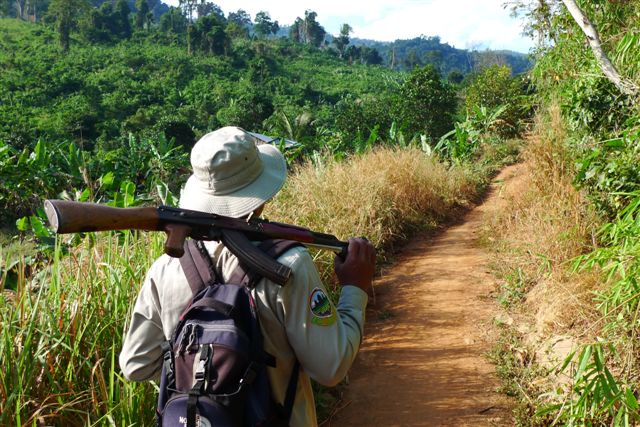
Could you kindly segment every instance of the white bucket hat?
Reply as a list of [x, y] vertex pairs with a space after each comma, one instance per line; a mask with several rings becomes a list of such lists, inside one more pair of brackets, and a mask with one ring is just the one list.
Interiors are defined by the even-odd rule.
[[257, 145], [262, 141], [239, 127], [224, 127], [203, 136], [194, 146], [191, 152], [191, 161], [193, 172], [181, 193], [179, 204], [181, 208], [211, 213], [238, 218], [246, 216], [272, 198], [282, 187], [286, 178], [286, 160], [277, 148], [269, 144]]

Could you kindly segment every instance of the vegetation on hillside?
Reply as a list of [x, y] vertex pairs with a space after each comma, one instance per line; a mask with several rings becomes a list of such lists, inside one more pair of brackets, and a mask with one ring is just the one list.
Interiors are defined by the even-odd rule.
[[[515, 2], [516, 11], [524, 12], [529, 18], [529, 30], [541, 42], [532, 76], [538, 91], [539, 124], [532, 135], [526, 157], [525, 192], [512, 195], [510, 208], [494, 229], [498, 242], [499, 271], [504, 280], [502, 301], [514, 310], [517, 321], [509, 331], [502, 354], [511, 392], [520, 397], [519, 423], [523, 425], [637, 425], [640, 421], [640, 354], [638, 346], [640, 294], [638, 286], [640, 179], [638, 172], [638, 135], [640, 116], [637, 106], [638, 91], [625, 89], [639, 86], [640, 6], [637, 2], [605, 2], [586, 0], [557, 2], [544, 0], [533, 5]], [[594, 36], [587, 42], [585, 35], [564, 4], [580, 9], [584, 16], [579, 23], [591, 22], [598, 31], [601, 46], [625, 84], [619, 85], [604, 73], [600, 52], [594, 53]], [[520, 354], [519, 360], [507, 355]]]
[[382, 42], [354, 39], [353, 46], [364, 46], [379, 51], [384, 64], [394, 69], [409, 70], [417, 66], [431, 64], [450, 80], [462, 79], [466, 75], [477, 69], [485, 68], [492, 65], [506, 65], [516, 74], [526, 73], [531, 67], [532, 63], [527, 54], [507, 51], [479, 50], [475, 49], [469, 50], [455, 48], [446, 43], [442, 43], [439, 36], [426, 37], [422, 36], [406, 40], [397, 40], [393, 42]]
[[[225, 32], [225, 48], [219, 51], [194, 35], [193, 31], [204, 31], [211, 23], [203, 18], [221, 19], [215, 12], [195, 21], [189, 46], [185, 47], [173, 30], [149, 29], [145, 27], [122, 30], [122, 18], [113, 18], [107, 4], [92, 10], [90, 19], [96, 20], [96, 13], [102, 14], [101, 23], [110, 15], [109, 37], [95, 35], [97, 24], [90, 26], [90, 32], [79, 24], [79, 40], [73, 34], [70, 51], [61, 56], [58, 38], [52, 28], [6, 19], [0, 20], [0, 66], [5, 70], [0, 76], [0, 164], [6, 169], [16, 162], [27, 167], [12, 178], [13, 184], [0, 189], [0, 217], [9, 222], [35, 210], [39, 196], [51, 197], [64, 190], [71, 195], [88, 187], [92, 195], [104, 173], [114, 172], [116, 186], [146, 162], [167, 162], [168, 157], [184, 155], [197, 138], [212, 129], [231, 124], [278, 137], [294, 139], [300, 143], [296, 154], [307, 155], [326, 146], [337, 155], [368, 144], [375, 144], [391, 131], [409, 141], [424, 137], [432, 144], [451, 128], [458, 115], [456, 90], [459, 86], [446, 81], [433, 66], [415, 67], [411, 73], [400, 73], [383, 68], [348, 63], [323, 50], [287, 39], [269, 40], [247, 40], [245, 32], [232, 37]], [[166, 140], [153, 159], [124, 158], [121, 151], [132, 149], [144, 156], [144, 145], [148, 139]], [[155, 183], [138, 176], [134, 181], [140, 191], [155, 193]], [[508, 76], [507, 80], [521, 94], [523, 83]], [[224, 20], [224, 31], [232, 31], [234, 21]], [[24, 183], [24, 176], [49, 176]], [[511, 93], [499, 101], [506, 104], [517, 94]], [[24, 189], [38, 197], [24, 198]], [[499, 105], [492, 100], [491, 110]]]

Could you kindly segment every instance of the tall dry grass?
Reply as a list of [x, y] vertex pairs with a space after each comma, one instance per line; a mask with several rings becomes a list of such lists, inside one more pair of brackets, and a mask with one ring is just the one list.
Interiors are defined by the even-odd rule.
[[595, 272], [573, 273], [572, 264], [575, 257], [592, 250], [599, 219], [590, 207], [585, 195], [573, 187], [573, 163], [567, 145], [568, 136], [563, 124], [559, 108], [552, 105], [548, 110], [539, 114], [522, 155], [523, 162], [517, 166], [516, 177], [507, 183], [502, 190], [505, 201], [503, 209], [487, 220], [487, 239], [494, 250], [493, 268], [500, 280], [501, 292], [500, 301], [507, 307], [510, 321], [496, 349], [499, 370], [505, 381], [505, 389], [520, 397], [521, 404], [516, 407], [515, 413], [521, 425], [548, 425], [552, 420], [545, 416], [535, 417], [535, 411], [571, 380], [563, 373], [555, 370], [591, 331], [599, 314], [593, 304], [593, 291], [603, 285]]
[[[315, 230], [334, 234], [343, 239], [353, 236], [366, 236], [378, 249], [379, 259], [383, 260], [390, 249], [413, 231], [433, 229], [456, 213], [456, 208], [467, 205], [479, 195], [483, 178], [462, 167], [448, 167], [416, 148], [379, 148], [345, 162], [328, 160], [321, 164], [306, 163], [294, 168], [285, 187], [272, 203], [267, 205], [266, 216], [276, 218], [280, 221], [303, 225]], [[330, 276], [332, 263], [328, 254], [323, 254], [316, 259], [324, 277]]]
[[528, 137], [528, 143], [522, 154], [523, 160], [518, 181], [503, 190], [507, 202], [504, 210], [489, 220], [490, 234], [494, 240], [496, 251], [494, 264], [499, 276], [511, 283], [504, 284], [511, 289], [517, 288], [517, 293], [526, 303], [540, 337], [549, 335], [556, 329], [561, 330], [585, 321], [593, 315], [590, 291], [596, 286], [594, 274], [577, 275], [571, 272], [570, 260], [591, 249], [598, 219], [587, 203], [585, 196], [572, 185], [573, 175], [573, 163], [566, 145], [567, 135], [557, 106], [551, 106], [547, 112], [537, 117], [533, 131]]

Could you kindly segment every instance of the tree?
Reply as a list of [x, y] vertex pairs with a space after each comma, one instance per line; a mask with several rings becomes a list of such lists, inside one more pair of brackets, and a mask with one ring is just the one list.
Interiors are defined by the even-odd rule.
[[316, 21], [317, 13], [310, 10], [306, 10], [304, 20], [298, 17], [290, 28], [289, 33], [290, 38], [296, 42], [310, 44], [316, 47], [320, 47], [324, 41], [326, 32], [322, 26]]
[[224, 14], [222, 10], [219, 6], [214, 3], [204, 0], [200, 0], [200, 3], [196, 7], [197, 14], [199, 18], [205, 16], [214, 15], [222, 22], [226, 21]]
[[357, 46], [351, 45], [346, 48], [344, 56], [348, 58], [349, 64], [358, 63], [372, 65], [378, 65], [383, 63], [383, 59], [376, 48], [365, 46]]
[[249, 28], [252, 24], [251, 17], [246, 11], [240, 9], [236, 12], [231, 12], [228, 14], [227, 21], [226, 31], [229, 36], [233, 38], [247, 38], [249, 35]]
[[136, 15], [136, 29], [140, 30], [144, 29], [145, 22], [147, 21], [147, 16], [150, 11], [149, 6], [146, 0], [136, 0], [135, 6], [137, 10]]
[[414, 67], [423, 65], [420, 59], [421, 58], [419, 58], [415, 49], [410, 49], [407, 53], [407, 54], [403, 60], [403, 64], [407, 70], [412, 70]]
[[533, 39], [537, 39], [537, 43], [538, 47], [542, 47], [548, 43], [552, 45], [556, 44], [558, 40], [557, 35], [557, 30], [552, 23], [554, 16], [556, 12], [554, 8], [557, 2], [548, 0], [538, 0], [534, 2], [519, 0], [512, 0], [507, 3], [513, 17], [519, 17], [523, 15], [526, 18], [523, 33]]
[[11, 0], [0, 0], [0, 16], [7, 16], [7, 17], [11, 15]]
[[432, 140], [436, 140], [453, 128], [454, 116], [456, 109], [456, 95], [452, 87], [441, 79], [439, 72], [431, 64], [426, 66], [414, 68], [408, 79], [401, 88], [400, 105], [400, 113], [403, 125], [411, 134], [424, 133]]
[[118, 0], [116, 3], [114, 17], [116, 21], [118, 30], [117, 31], [117, 35], [121, 38], [129, 38], [132, 32], [131, 25], [129, 18], [130, 13], [131, 15], [131, 10], [126, 0]]
[[261, 11], [256, 14], [255, 21], [254, 29], [256, 33], [259, 37], [266, 37], [272, 34], [276, 34], [279, 30], [279, 25], [277, 21], [272, 21], [269, 12]]
[[212, 55], [224, 55], [228, 52], [230, 41], [225, 29], [224, 22], [221, 22], [219, 15], [211, 14], [210, 15], [199, 18], [192, 28], [192, 42], [194, 47], [200, 47], [201, 50]]
[[175, 7], [170, 7], [168, 12], [162, 15], [160, 18], [159, 26], [161, 31], [165, 33], [172, 32], [176, 34], [182, 34], [186, 32], [188, 22], [186, 18], [182, 13], [180, 9]]
[[198, 6], [198, 0], [179, 0], [179, 8], [182, 9], [189, 23], [190, 26], [194, 19], [194, 12]]
[[16, 12], [18, 18], [23, 19], [25, 18], [26, 4], [26, 0], [15, 0], [15, 4]]
[[26, 19], [32, 22], [38, 22], [38, 12], [45, 8], [46, 8], [48, 2], [46, 2], [43, 0], [16, 0], [16, 3], [22, 2], [24, 5], [22, 12], [23, 14], [22, 19]]
[[486, 107], [490, 112], [499, 109], [504, 109], [500, 116], [501, 126], [497, 129], [500, 136], [511, 137], [518, 135], [521, 130], [523, 120], [529, 112], [523, 99], [524, 91], [522, 80], [513, 76], [510, 68], [506, 65], [500, 66], [494, 65], [472, 75], [468, 78], [469, 82], [465, 92], [465, 108], [468, 116], [473, 117], [480, 111], [480, 107]]
[[637, 94], [639, 89], [637, 85], [630, 81], [621, 77], [616, 69], [607, 56], [602, 47], [599, 35], [596, 29], [589, 19], [576, 3], [575, 0], [562, 0], [562, 1], [575, 21], [584, 33], [595, 57], [599, 64], [601, 69], [607, 78], [623, 93], [629, 95], [633, 95]]
[[317, 13], [310, 10], [306, 10], [305, 13], [305, 18], [303, 22], [303, 29], [304, 39], [305, 43], [310, 44], [317, 47], [320, 47], [325, 38], [326, 32], [322, 26], [316, 21]]
[[70, 33], [78, 27], [79, 19], [90, 10], [90, 6], [87, 0], [52, 0], [48, 10], [48, 14], [56, 23], [56, 28], [58, 33], [60, 46], [64, 52], [68, 52], [70, 43]]
[[110, 18], [113, 12], [111, 3], [106, 2], [99, 8], [94, 8], [90, 10], [88, 18], [81, 23], [80, 31], [85, 39], [94, 43], [107, 42], [111, 40], [111, 29], [107, 26], [108, 22], [108, 18]]
[[229, 23], [234, 22], [243, 27], [249, 27], [252, 23], [250, 15], [242, 9], [238, 9], [238, 12], [230, 12], [228, 15], [227, 20]]
[[366, 46], [362, 46], [360, 50], [360, 54], [361, 60], [364, 64], [373, 65], [379, 65], [383, 63], [383, 59], [380, 55], [379, 51], [375, 48]]
[[434, 66], [437, 70], [442, 70], [442, 66], [444, 61], [443, 58], [443, 54], [441, 50], [428, 50], [424, 55], [424, 60], [426, 64], [430, 64]]
[[249, 33], [248, 28], [244, 27], [240, 25], [236, 22], [228, 22], [225, 28], [225, 30], [228, 36], [233, 39], [244, 38], [249, 38]]
[[458, 85], [461, 84], [464, 79], [464, 74], [455, 68], [454, 70], [451, 70], [447, 76], [447, 80], [449, 83]]
[[304, 29], [304, 21], [298, 16], [291, 26], [289, 30], [289, 37], [295, 42], [301, 43], [304, 42], [303, 27]]
[[349, 35], [353, 30], [349, 24], [346, 23], [342, 25], [339, 36], [333, 38], [333, 43], [336, 47], [340, 54], [340, 57], [343, 58], [347, 46], [350, 42]]

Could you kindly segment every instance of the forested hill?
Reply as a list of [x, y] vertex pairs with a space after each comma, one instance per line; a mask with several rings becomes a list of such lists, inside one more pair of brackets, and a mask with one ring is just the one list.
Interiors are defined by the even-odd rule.
[[[373, 59], [365, 62], [373, 62], [394, 70], [410, 70], [417, 66], [432, 64], [444, 76], [448, 76], [460, 80], [476, 70], [495, 64], [506, 65], [512, 70], [513, 74], [521, 74], [530, 70], [533, 65], [532, 59], [528, 54], [506, 50], [495, 50], [459, 49], [441, 41], [439, 36], [422, 36], [409, 39], [399, 39], [392, 42], [379, 41], [354, 37], [349, 39], [349, 46], [353, 51], [362, 50], [365, 55], [360, 55], [360, 59], [367, 54]], [[289, 37], [291, 26], [282, 26], [275, 35], [278, 37]], [[339, 35], [325, 34], [325, 45], [332, 45]]]
[[[101, 176], [113, 171], [116, 183], [133, 174], [139, 191], [156, 191], [142, 171], [150, 161], [164, 171], [176, 170], [168, 159], [180, 150], [185, 153], [202, 134], [222, 126], [234, 125], [273, 136], [290, 138], [301, 143], [293, 156], [327, 152], [337, 157], [389, 139], [400, 142], [421, 141], [435, 145], [471, 108], [460, 103], [466, 86], [476, 75], [443, 75], [443, 66], [418, 62], [405, 69], [384, 66], [376, 49], [351, 45], [348, 27], [328, 45], [325, 41], [326, 32], [310, 10], [291, 27], [289, 37], [274, 37], [280, 26], [265, 13], [256, 15], [255, 22], [242, 10], [225, 16], [219, 8], [210, 2], [205, 10], [171, 8], [157, 20], [146, 0], [138, 0], [133, 10], [127, 1], [105, 2], [96, 8], [84, 0], [52, 0], [46, 12], [38, 11], [38, 19], [27, 10], [24, 19], [0, 18], [0, 133], [0, 172], [12, 168], [11, 182], [0, 190], [0, 216], [17, 217], [31, 211], [39, 200], [24, 199], [23, 193], [46, 196], [88, 185], [93, 199], [102, 185]], [[521, 93], [522, 81], [512, 80], [508, 67], [497, 67], [480, 82], [493, 92]], [[509, 110], [501, 112], [515, 134], [520, 105], [492, 95], [490, 109], [506, 104]], [[22, 165], [32, 162], [32, 170], [24, 166], [15, 174], [15, 163]], [[161, 141], [161, 151], [150, 148]], [[33, 173], [41, 174], [42, 179], [34, 179]]]
[[422, 36], [411, 39], [386, 42], [353, 38], [351, 42], [356, 46], [367, 46], [380, 52], [385, 64], [391, 68], [400, 69], [411, 69], [416, 66], [431, 64], [438, 68], [443, 75], [447, 76], [451, 73], [457, 74], [459, 78], [479, 68], [494, 64], [503, 64], [509, 66], [514, 74], [520, 74], [529, 70], [533, 63], [527, 54], [503, 50], [483, 50], [485, 51], [459, 49], [441, 41], [438, 36], [428, 37]]
[[[201, 37], [188, 44], [183, 36], [172, 31], [150, 30], [137, 31], [124, 25], [115, 10], [107, 27], [93, 27], [71, 34], [68, 52], [61, 52], [58, 35], [52, 27], [10, 19], [0, 19], [0, 98], [0, 139], [16, 148], [33, 147], [38, 139], [81, 142], [85, 149], [118, 147], [130, 135], [162, 135], [188, 146], [202, 133], [220, 126], [231, 124], [299, 139], [303, 142], [319, 132], [335, 131], [345, 139], [353, 139], [359, 127], [362, 132], [376, 124], [368, 122], [364, 116], [390, 124], [389, 112], [359, 113], [361, 120], [354, 120], [355, 109], [367, 107], [366, 102], [353, 106], [351, 100], [367, 98], [390, 106], [406, 75], [381, 67], [347, 62], [326, 51], [287, 39], [265, 40], [223, 35], [221, 41]], [[198, 21], [193, 31], [203, 31], [207, 23]], [[99, 35], [105, 40], [100, 42], [86, 40]]]

